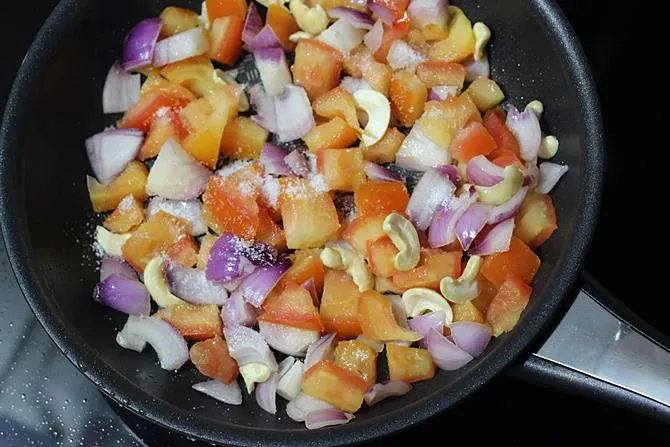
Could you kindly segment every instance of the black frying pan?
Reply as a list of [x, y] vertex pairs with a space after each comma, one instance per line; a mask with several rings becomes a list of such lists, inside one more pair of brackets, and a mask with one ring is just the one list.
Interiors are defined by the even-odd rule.
[[[546, 331], [556, 325], [576, 280], [596, 222], [604, 172], [602, 131], [598, 102], [590, 71], [574, 34], [559, 8], [551, 0], [458, 1], [472, 19], [486, 22], [495, 33], [490, 55], [494, 78], [503, 85], [510, 101], [520, 105], [539, 97], [546, 106], [544, 128], [562, 141], [558, 159], [571, 169], [553, 193], [560, 228], [539, 252], [544, 264], [535, 281], [533, 297], [516, 330], [495, 340], [483, 355], [458, 372], [440, 372], [433, 380], [416, 385], [411, 393], [362, 410], [349, 425], [310, 432], [278, 411], [280, 418], [262, 412], [249, 397], [242, 407], [228, 407], [191, 390], [191, 384], [201, 379], [194, 368], [185, 368], [177, 374], [159, 369], [152, 353], [139, 354], [117, 347], [114, 336], [125, 320], [123, 315], [101, 307], [90, 298], [97, 276], [90, 247], [93, 226], [84, 175], [89, 169], [82, 141], [111, 122], [101, 112], [100, 96], [106, 72], [119, 53], [123, 36], [137, 20], [157, 15], [166, 4], [180, 4], [197, 9], [199, 2], [146, 0], [62, 0], [41, 30], [21, 66], [6, 110], [0, 140], [0, 218], [12, 265], [24, 294], [45, 329], [70, 360], [106, 393], [120, 404], [158, 424], [210, 442], [244, 445], [316, 445], [355, 444], [394, 432], [450, 407], [531, 352]], [[665, 352], [604, 311], [591, 296], [604, 296], [592, 287], [579, 293], [576, 303], [540, 351], [515, 371], [542, 379], [572, 381], [573, 388], [600, 392], [667, 415], [670, 399], [667, 392], [653, 387], [656, 363], [670, 365]], [[643, 370], [652, 372], [651, 376], [636, 377], [635, 383], [623, 383], [616, 366], [602, 367], [603, 359], [619, 358], [624, 341], [637, 343], [634, 350], [653, 358]], [[571, 360], [579, 362], [572, 370], [557, 365], [570, 366]], [[589, 374], [604, 381], [585, 380]], [[636, 394], [622, 393], [623, 388], [632, 389]], [[602, 339], [601, 346], [588, 342]]]

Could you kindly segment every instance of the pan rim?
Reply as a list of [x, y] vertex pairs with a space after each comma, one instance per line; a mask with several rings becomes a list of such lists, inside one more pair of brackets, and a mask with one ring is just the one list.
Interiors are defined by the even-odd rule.
[[436, 393], [416, 404], [383, 414], [363, 423], [314, 431], [298, 430], [294, 431], [235, 426], [211, 422], [163, 401], [158, 401], [121, 376], [111, 373], [105, 362], [76, 335], [70, 333], [62, 318], [52, 313], [44, 300], [36, 269], [23, 259], [30, 259], [31, 251], [27, 238], [22, 230], [25, 219], [24, 199], [16, 194], [15, 185], [21, 184], [20, 172], [11, 169], [10, 148], [19, 145], [19, 129], [34, 86], [39, 79], [40, 56], [49, 45], [55, 45], [73, 18], [72, 11], [78, 0], [61, 0], [38, 33], [20, 67], [7, 102], [0, 137], [0, 222], [11, 266], [27, 302], [50, 337], [71, 362], [103, 392], [120, 405], [158, 425], [210, 442], [249, 446], [256, 445], [264, 438], [263, 445], [290, 445], [301, 446], [355, 444], [387, 436], [441, 412], [477, 390], [503, 371], [528, 350], [544, 329], [548, 327], [576, 279], [590, 243], [600, 204], [604, 173], [604, 139], [597, 91], [589, 66], [578, 39], [560, 8], [553, 0], [523, 0], [545, 29], [552, 29], [552, 43], [563, 58], [562, 64], [566, 76], [573, 80], [583, 120], [581, 134], [588, 151], [584, 152], [582, 199], [567, 250], [546, 286], [541, 305], [526, 315], [514, 337], [500, 346], [499, 352], [486, 363], [486, 367], [475, 370], [462, 381], [467, 385], [451, 393]]

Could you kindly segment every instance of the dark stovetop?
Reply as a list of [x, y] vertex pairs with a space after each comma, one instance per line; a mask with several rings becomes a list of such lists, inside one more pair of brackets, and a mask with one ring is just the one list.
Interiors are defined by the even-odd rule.
[[[644, 245], [658, 225], [648, 225], [660, 217], [645, 213], [639, 222], [632, 222], [633, 213], [642, 213], [657, 200], [653, 192], [661, 189], [661, 163], [652, 163], [651, 154], [656, 155], [658, 131], [664, 125], [663, 103], [652, 89], [644, 90], [644, 83], [654, 83], [654, 73], [642, 70], [646, 63], [640, 53], [654, 42], [664, 42], [661, 14], [654, 14], [647, 2], [628, 3], [625, 8], [604, 0], [559, 0], [578, 33], [591, 62], [599, 88], [604, 111], [608, 145], [606, 192], [600, 221], [586, 267], [630, 307], [666, 334], [670, 334], [670, 322], [659, 309], [661, 299], [667, 292], [661, 293], [661, 269], [666, 262], [649, 265], [635, 261], [630, 251]], [[121, 446], [144, 445], [129, 426], [149, 445], [170, 445], [178, 439], [135, 418], [120, 418], [113, 406], [65, 358], [50, 340], [30, 311], [19, 290], [7, 261], [4, 246], [0, 242], [0, 286], [3, 290], [0, 304], [0, 446], [46, 445]], [[633, 442], [642, 446], [670, 438], [670, 426], [631, 412], [611, 407], [583, 397], [572, 396], [500, 376], [480, 392], [447, 413], [376, 445], [407, 443], [418, 438], [441, 436], [448, 430], [449, 439], [475, 440], [504, 445], [537, 445], [539, 439], [583, 445], [621, 445]], [[0, 15], [0, 35], [3, 48], [3, 66], [0, 70], [0, 104], [4, 104], [13, 77], [27, 47], [56, 0], [41, 0], [36, 2], [13, 2], [14, 12]]]

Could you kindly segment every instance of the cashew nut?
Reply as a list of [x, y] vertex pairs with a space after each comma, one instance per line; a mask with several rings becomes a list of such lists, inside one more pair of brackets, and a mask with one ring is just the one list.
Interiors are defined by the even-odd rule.
[[458, 279], [454, 279], [448, 276], [444, 277], [441, 281], [440, 288], [442, 295], [450, 301], [456, 303], [462, 303], [476, 298], [480, 292], [480, 288], [477, 279], [478, 274], [483, 261], [480, 256], [471, 256], [462, 274]]
[[272, 372], [268, 366], [260, 363], [252, 363], [239, 367], [239, 371], [243, 378], [248, 392], [249, 393], [253, 392], [256, 383], [261, 383], [266, 381], [271, 377]]
[[417, 317], [426, 313], [440, 311], [444, 311], [444, 326], [450, 325], [453, 320], [453, 313], [450, 305], [443, 296], [433, 290], [425, 288], [412, 288], [403, 293], [402, 298], [403, 304], [406, 312], [409, 317]]
[[289, 8], [295, 19], [300, 29], [313, 35], [319, 34], [327, 28], [329, 23], [329, 18], [326, 12], [322, 6], [318, 4], [311, 8], [309, 7], [300, 0], [290, 0], [289, 4]]
[[548, 135], [543, 138], [541, 144], [538, 154], [539, 157], [543, 159], [549, 159], [555, 156], [558, 150], [559, 146], [559, 141], [556, 137], [552, 135]]
[[538, 119], [540, 119], [544, 111], [544, 106], [542, 102], [538, 100], [534, 100], [527, 104], [526, 109], [531, 109]]
[[267, 8], [269, 8], [270, 5], [275, 4], [282, 5], [288, 2], [288, 0], [258, 0], [258, 4], [259, 3]]
[[144, 283], [152, 298], [160, 307], [166, 307], [179, 304], [186, 304], [185, 302], [174, 295], [170, 291], [162, 267], [164, 259], [159, 256], [152, 259], [145, 267], [143, 274]]
[[388, 215], [383, 222], [383, 229], [386, 235], [388, 236], [399, 251], [394, 260], [394, 267], [400, 271], [407, 271], [412, 269], [417, 266], [420, 260], [420, 245], [416, 228], [408, 219], [395, 212]]
[[388, 100], [384, 95], [373, 89], [362, 89], [357, 91], [353, 95], [356, 106], [366, 112], [368, 119], [362, 134], [362, 141], [365, 146], [371, 146], [378, 142], [385, 134], [388, 128], [391, 116], [390, 104]]
[[488, 26], [481, 22], [478, 22], [474, 24], [472, 29], [475, 37], [475, 44], [474, 59], [477, 61], [483, 60], [486, 56], [486, 47], [490, 41], [491, 35], [491, 31]]
[[111, 256], [122, 257], [122, 248], [126, 241], [131, 237], [131, 233], [125, 233], [119, 234], [113, 233], [101, 226], [96, 226], [96, 242], [102, 247], [106, 254]]
[[344, 270], [352, 277], [353, 281], [358, 287], [360, 292], [364, 292], [373, 288], [375, 283], [374, 278], [364, 258], [349, 249], [341, 247], [331, 246], [323, 249], [321, 253], [320, 258], [324, 266], [337, 270]]
[[479, 196], [479, 201], [486, 204], [495, 205], [499, 205], [510, 199], [522, 186], [524, 176], [520, 169], [511, 165], [504, 168], [504, 179], [494, 186], [489, 187], [475, 186]]
[[289, 38], [290, 41], [296, 43], [300, 40], [303, 39], [310, 39], [314, 37], [314, 35], [310, 33], [302, 31], [298, 31], [290, 35]]
[[249, 110], [249, 101], [245, 89], [246, 84], [240, 84], [228, 73], [220, 69], [215, 69], [213, 74], [214, 82], [219, 84], [223, 84], [236, 86], [240, 88], [240, 92], [238, 110], [242, 112], [245, 112]]

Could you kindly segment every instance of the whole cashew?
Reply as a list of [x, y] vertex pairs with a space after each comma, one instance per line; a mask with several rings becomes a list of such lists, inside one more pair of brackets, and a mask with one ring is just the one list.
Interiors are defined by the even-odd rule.
[[97, 226], [96, 231], [96, 242], [102, 247], [106, 254], [111, 256], [122, 257], [122, 248], [126, 241], [131, 237], [131, 233], [125, 233], [119, 234], [113, 233], [101, 226]]
[[486, 57], [486, 47], [490, 41], [491, 35], [491, 31], [488, 26], [481, 22], [478, 22], [473, 25], [473, 31], [475, 38], [475, 45], [474, 58], [476, 61], [480, 61]]
[[344, 270], [351, 276], [354, 282], [358, 287], [360, 292], [364, 292], [373, 288], [375, 283], [374, 277], [370, 271], [369, 267], [363, 257], [346, 248], [340, 247], [325, 247], [321, 253], [320, 258], [324, 266], [337, 270]]
[[549, 159], [555, 156], [558, 150], [559, 146], [559, 141], [556, 137], [552, 135], [548, 135], [543, 138], [538, 155], [541, 159]]
[[453, 313], [450, 304], [445, 300], [443, 296], [431, 289], [423, 288], [412, 288], [403, 293], [402, 298], [403, 304], [406, 312], [409, 317], [417, 317], [426, 313], [438, 311], [443, 311], [445, 316], [444, 319], [444, 325], [447, 326], [453, 321]]
[[495, 205], [499, 205], [506, 202], [508, 200], [522, 187], [524, 176], [520, 169], [512, 165], [505, 167], [503, 180], [496, 185], [488, 187], [476, 186], [476, 190], [479, 196], [479, 201], [486, 204]]
[[329, 19], [327, 13], [320, 4], [310, 8], [301, 1], [303, 0], [290, 0], [289, 4], [289, 8], [295, 19], [300, 29], [313, 35], [319, 34], [327, 28], [329, 23]]
[[440, 287], [443, 296], [454, 303], [460, 303], [474, 299], [480, 294], [480, 288], [477, 279], [478, 274], [483, 261], [480, 256], [471, 256], [461, 276], [457, 280], [447, 276], [441, 280]]
[[400, 271], [407, 271], [412, 269], [417, 266], [420, 260], [420, 245], [416, 228], [408, 219], [395, 212], [388, 215], [383, 223], [383, 229], [385, 233], [391, 240], [399, 251], [394, 260], [394, 267]]

